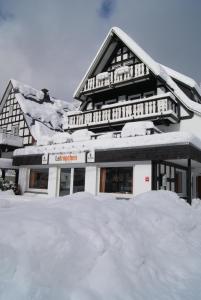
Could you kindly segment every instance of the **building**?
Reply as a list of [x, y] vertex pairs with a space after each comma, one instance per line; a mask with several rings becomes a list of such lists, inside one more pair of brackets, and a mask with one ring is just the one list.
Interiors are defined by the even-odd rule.
[[74, 94], [74, 98], [81, 103], [79, 110], [66, 112], [64, 116], [63, 127], [66, 133], [61, 134], [55, 143], [38, 147], [31, 147], [15, 151], [14, 166], [20, 167], [20, 176], [19, 180], [23, 191], [47, 193], [52, 196], [72, 193], [85, 190], [94, 194], [105, 193], [111, 193], [120, 198], [128, 198], [145, 191], [161, 189], [174, 191], [191, 203], [192, 197], [201, 197], [201, 138], [198, 131], [201, 121], [201, 90], [194, 80], [184, 75], [158, 63], [143, 50], [138, 44], [119, 28], [115, 27], [111, 29]]
[[64, 109], [68, 109], [67, 103], [49, 96], [48, 90], [44, 89], [40, 91], [34, 89], [29, 86], [12, 79], [10, 80], [0, 103], [0, 174], [4, 179], [7, 171], [10, 175], [13, 168], [13, 179], [17, 182], [18, 178], [17, 173], [17, 169], [12, 164], [12, 160], [13, 152], [15, 149], [30, 145], [34, 145], [36, 141], [45, 143], [43, 141], [57, 132], [62, 131], [62, 117], [64, 113]]

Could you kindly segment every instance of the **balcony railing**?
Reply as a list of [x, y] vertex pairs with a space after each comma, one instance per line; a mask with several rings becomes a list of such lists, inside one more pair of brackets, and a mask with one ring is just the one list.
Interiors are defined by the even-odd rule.
[[22, 147], [23, 145], [23, 138], [17, 135], [11, 133], [7, 133], [2, 129], [0, 129], [0, 145], [5, 145], [17, 147]]
[[64, 123], [64, 129], [77, 129], [81, 128], [102, 126], [116, 123], [125, 122], [132, 120], [144, 120], [149, 119], [153, 120], [160, 119], [166, 119], [173, 123], [178, 122], [178, 107], [177, 103], [174, 99], [174, 96], [170, 93], [137, 100], [127, 101], [123, 103], [108, 105], [102, 109], [89, 111], [80, 112], [68, 112]]
[[137, 78], [142, 77], [149, 74], [149, 69], [142, 63], [140, 63], [133, 66], [124, 66], [110, 72], [104, 72], [99, 74], [92, 78], [88, 79], [84, 87], [83, 92], [87, 92], [92, 90], [101, 88], [108, 87], [115, 84]]

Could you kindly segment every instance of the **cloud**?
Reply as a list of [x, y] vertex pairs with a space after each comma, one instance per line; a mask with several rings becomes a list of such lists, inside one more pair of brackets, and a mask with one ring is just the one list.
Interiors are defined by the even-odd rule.
[[114, 12], [116, 4], [116, 0], [103, 0], [101, 4], [101, 6], [99, 12], [99, 16], [102, 18], [107, 19], [111, 17], [111, 16]]
[[151, 55], [158, 61], [195, 78], [200, 82], [201, 58], [201, 40], [197, 37], [201, 36], [200, 17], [200, 3], [192, 5], [191, 1], [183, 0], [181, 8], [180, 1], [170, 0], [163, 3], [159, 0], [124, 0], [120, 1], [92, 0], [81, 1], [77, 0], [36, 0], [32, 1], [22, 0], [0, 0], [0, 95], [4, 92], [9, 79], [14, 78], [30, 85], [38, 89], [47, 88], [53, 96], [66, 100], [71, 101], [75, 90], [85, 73], [109, 30], [113, 26], [118, 26], [124, 30], [132, 37]]

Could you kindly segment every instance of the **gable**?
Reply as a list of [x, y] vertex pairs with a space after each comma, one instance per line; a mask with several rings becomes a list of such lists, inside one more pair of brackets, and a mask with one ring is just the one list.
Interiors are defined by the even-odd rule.
[[0, 128], [5, 131], [5, 132], [14, 134], [23, 137], [23, 144], [25, 145], [29, 145], [33, 143], [33, 139], [28, 126], [22, 110], [16, 98], [16, 96], [15, 92], [11, 83], [10, 82], [3, 97], [1, 102], [0, 119]]
[[[147, 67], [142, 71], [146, 73], [146, 68], [159, 80], [163, 83], [166, 87], [176, 98], [186, 109], [197, 114], [201, 115], [201, 105], [191, 100], [188, 96], [171, 77], [165, 67], [157, 62], [148, 54], [131, 38], [127, 34], [117, 27], [113, 27], [109, 32], [107, 36], [90, 66], [79, 85], [74, 94], [74, 98], [82, 101], [86, 100], [86, 96], [82, 94], [85, 90], [86, 84], [91, 88], [91, 86], [94, 87], [94, 79], [91, 81], [88, 80], [92, 74], [98, 73], [97, 71], [98, 69], [100, 73], [100, 65], [103, 70], [106, 66], [107, 62], [103, 58], [105, 53], [107, 53], [107, 49], [109, 49], [110, 45], [116, 43], [113, 49], [113, 52], [117, 44], [117, 39], [121, 40], [127, 48], [137, 56], [137, 58]], [[107, 85], [110, 85], [110, 81], [108, 79]], [[102, 63], [104, 60], [104, 64]], [[140, 67], [144, 68], [143, 66]]]
[[132, 51], [130, 51], [119, 39], [117, 46], [109, 58], [107, 63], [103, 70], [101, 71], [111, 71], [116, 69], [122, 66], [130, 66], [135, 64], [136, 63], [140, 63], [140, 60], [134, 55]]

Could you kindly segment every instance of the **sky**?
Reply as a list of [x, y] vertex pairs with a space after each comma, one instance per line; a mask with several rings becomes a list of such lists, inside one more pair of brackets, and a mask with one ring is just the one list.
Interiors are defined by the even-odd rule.
[[52, 96], [71, 102], [73, 98], [73, 94], [104, 39], [111, 27], [118, 26], [128, 34], [146, 51], [157, 61], [194, 78], [199, 84], [201, 80], [201, 22], [200, 18], [201, 6], [201, 0], [70, 0], [0, 0], [0, 91], [2, 95], [10, 78], [17, 79], [38, 89], [47, 88]]

